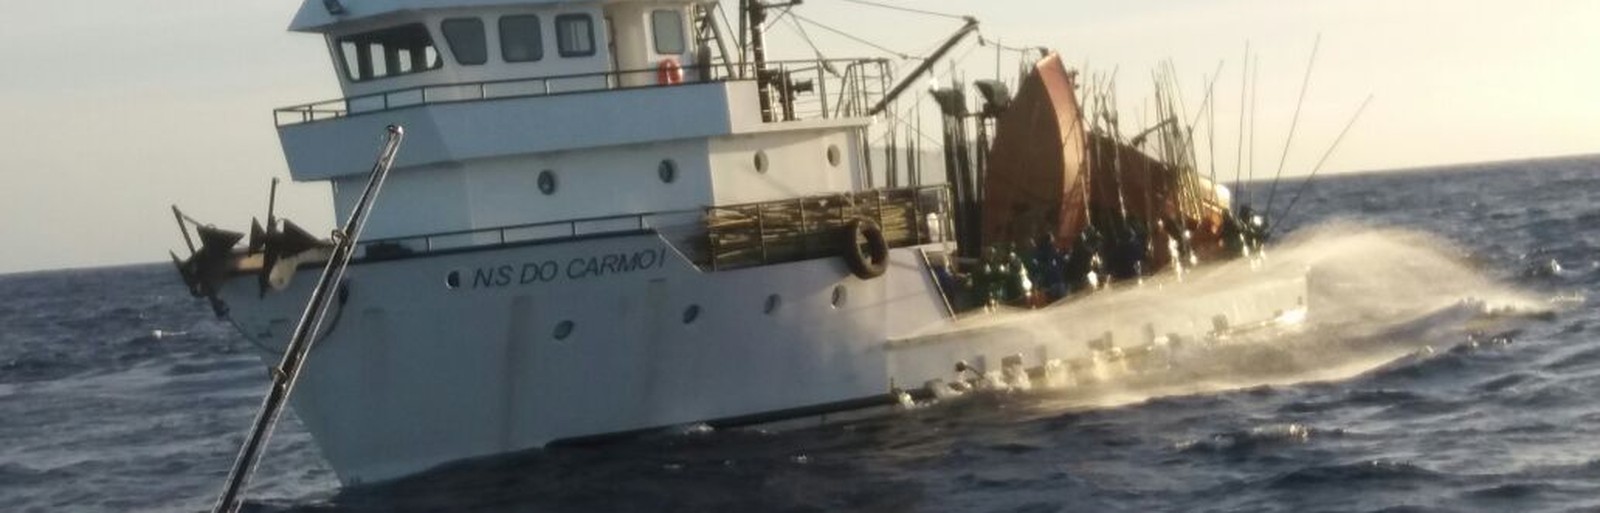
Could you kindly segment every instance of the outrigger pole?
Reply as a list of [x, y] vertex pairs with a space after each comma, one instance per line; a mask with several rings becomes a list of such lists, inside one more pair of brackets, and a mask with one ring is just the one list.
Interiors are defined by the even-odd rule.
[[232, 513], [238, 511], [240, 495], [256, 467], [277, 420], [295, 385], [324, 318], [335, 289], [341, 282], [353, 254], [354, 246], [366, 221], [370, 210], [392, 165], [404, 135], [403, 127], [392, 125], [387, 128], [387, 137], [372, 170], [364, 191], [343, 228], [333, 233], [334, 245], [326, 265], [313, 290], [280, 364], [271, 369], [272, 383], [246, 440], [229, 475], [228, 480], [213, 510], [217, 513]]

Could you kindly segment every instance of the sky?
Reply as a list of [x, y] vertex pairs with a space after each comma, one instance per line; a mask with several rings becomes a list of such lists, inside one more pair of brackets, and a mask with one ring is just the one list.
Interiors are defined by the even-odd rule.
[[[1191, 112], [1204, 97], [1207, 79], [1222, 66], [1214, 86], [1217, 168], [1234, 169], [1245, 45], [1250, 44], [1256, 63], [1256, 177], [1282, 166], [1285, 177], [1307, 174], [1368, 94], [1373, 101], [1322, 172], [1374, 171], [1471, 162], [1600, 153], [1600, 36], [1591, 25], [1600, 18], [1600, 3], [1589, 0], [1099, 0], [873, 0], [932, 11], [977, 16], [984, 36], [1008, 46], [1049, 46], [1089, 76], [1116, 76], [1125, 118], [1137, 118], [1150, 91], [1150, 72], [1168, 61], [1176, 68]], [[227, 227], [246, 228], [251, 216], [264, 216], [268, 181], [288, 176], [272, 123], [271, 109], [340, 96], [320, 37], [284, 31], [299, 2], [285, 0], [80, 0], [72, 2], [0, 1], [0, 222], [0, 273], [156, 261], [183, 245], [167, 208], [175, 202], [197, 218]], [[901, 53], [920, 54], [934, 47], [959, 21], [887, 10], [842, 0], [807, 0], [798, 14]], [[280, 190], [279, 213], [322, 233], [334, 225], [326, 184], [290, 184]], [[880, 56], [880, 51], [810, 25], [805, 32], [827, 57]], [[966, 79], [988, 78], [995, 68], [993, 50], [967, 44], [954, 51]], [[769, 32], [779, 57], [812, 53], [785, 19]], [[1284, 145], [1308, 63], [1315, 63], [1292, 145]], [[1015, 57], [1002, 57], [1001, 67], [1014, 75]]]

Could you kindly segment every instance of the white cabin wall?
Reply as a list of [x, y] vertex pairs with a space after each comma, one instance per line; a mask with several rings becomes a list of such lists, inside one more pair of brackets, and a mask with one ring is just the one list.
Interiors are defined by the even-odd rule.
[[[828, 128], [815, 130], [772, 132], [726, 136], [713, 139], [710, 145], [710, 156], [715, 204], [723, 205], [796, 198], [802, 196], [856, 191], [860, 164], [856, 157], [854, 128]], [[755, 161], [758, 151], [766, 153], [767, 171], [757, 171]], [[837, 149], [838, 159], [836, 165], [829, 162], [830, 147]]]
[[[687, 139], [655, 143], [612, 147], [601, 151], [564, 151], [472, 162], [466, 183], [473, 228], [478, 228], [635, 214], [695, 210], [705, 206], [712, 200], [705, 139]], [[545, 195], [538, 189], [538, 175], [545, 170], [551, 170], [558, 184], [553, 194]], [[670, 183], [663, 182], [659, 173], [660, 163], [668, 158], [677, 164], [676, 178]]]
[[[379, 196], [373, 206], [363, 233], [363, 239], [375, 239], [459, 230], [469, 225], [470, 215], [468, 209], [467, 176], [459, 163], [445, 164], [394, 170], [386, 180]], [[367, 176], [343, 176], [332, 181], [336, 220], [348, 219], [366, 184]]]
[[[681, 140], [612, 147], [602, 151], [565, 151], [398, 169], [387, 180], [364, 234], [369, 239], [385, 238], [635, 214], [695, 211], [711, 203], [711, 180], [705, 139]], [[347, 218], [366, 182], [364, 175], [335, 179], [335, 201], [338, 218]], [[543, 194], [538, 187], [538, 175], [547, 169], [553, 172], [557, 185], [553, 194]], [[678, 166], [672, 183], [662, 182], [658, 166], [667, 158]], [[567, 235], [566, 225], [527, 236]], [[436, 244], [450, 245], [471, 242], [494, 242], [489, 240], [435, 240]], [[633, 220], [618, 220], [619, 225], [593, 228], [626, 228]]]

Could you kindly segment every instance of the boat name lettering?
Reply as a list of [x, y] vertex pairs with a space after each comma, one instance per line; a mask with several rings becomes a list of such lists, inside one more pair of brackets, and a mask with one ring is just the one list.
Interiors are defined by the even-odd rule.
[[574, 258], [566, 262], [564, 273], [558, 260], [533, 261], [520, 264], [506, 264], [475, 269], [472, 276], [472, 288], [490, 288], [550, 282], [565, 276], [568, 280], [574, 280], [653, 269], [663, 266], [666, 261], [665, 249], [661, 248]]

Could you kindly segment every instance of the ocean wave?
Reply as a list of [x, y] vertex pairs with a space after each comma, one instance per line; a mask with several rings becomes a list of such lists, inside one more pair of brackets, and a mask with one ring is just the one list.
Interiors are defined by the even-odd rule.
[[1543, 369], [1548, 371], [1563, 372], [1593, 367], [1600, 363], [1600, 347], [1591, 347], [1576, 351], [1553, 362], [1543, 365]]
[[52, 380], [76, 374], [92, 367], [78, 360], [65, 353], [51, 353], [23, 355], [4, 362], [0, 362], [0, 383], [16, 383]]
[[1541, 495], [1559, 491], [1561, 487], [1548, 483], [1516, 482], [1518, 483], [1507, 483], [1471, 490], [1463, 494], [1465, 498], [1476, 500], [1516, 500], [1529, 499]]
[[1344, 429], [1322, 429], [1296, 423], [1260, 426], [1248, 429], [1223, 432], [1214, 434], [1202, 439], [1190, 440], [1175, 444], [1174, 449], [1181, 453], [1218, 453], [1238, 456], [1283, 446], [1306, 444], [1316, 438], [1338, 438], [1346, 434]]
[[1382, 460], [1369, 460], [1355, 463], [1311, 466], [1295, 470], [1272, 479], [1269, 486], [1280, 489], [1297, 489], [1329, 486], [1338, 487], [1348, 487], [1359, 483], [1363, 486], [1386, 488], [1410, 487], [1419, 482], [1443, 480], [1444, 475], [1409, 462]]
[[41, 484], [50, 482], [61, 477], [53, 474], [51, 470], [38, 469], [14, 462], [0, 462], [0, 488], [16, 486]]

